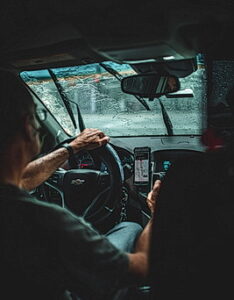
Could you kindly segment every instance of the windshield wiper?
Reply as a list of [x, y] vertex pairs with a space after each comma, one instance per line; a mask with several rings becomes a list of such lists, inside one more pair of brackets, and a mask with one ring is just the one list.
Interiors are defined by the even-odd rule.
[[68, 99], [67, 95], [64, 90], [64, 89], [57, 78], [53, 71], [50, 69], [48, 69], [48, 71], [52, 79], [55, 84], [62, 99], [66, 108], [67, 108], [68, 113], [71, 118], [72, 121], [75, 129], [77, 129], [76, 121], [70, 105], [70, 103], [72, 103], [76, 106], [78, 118], [78, 122], [80, 131], [83, 131], [85, 128], [84, 122], [78, 105], [77, 103], [69, 99]]
[[54, 83], [58, 90], [62, 100], [63, 101], [65, 106], [67, 109], [69, 115], [75, 128], [76, 130], [77, 128], [76, 122], [74, 116], [72, 112], [72, 108], [71, 107], [68, 99], [66, 93], [65, 93], [63, 88], [59, 82], [54, 72], [50, 69], [48, 69], [48, 71], [51, 77], [54, 82]]
[[[111, 67], [107, 65], [106, 65], [103, 63], [99, 63], [99, 65], [105, 69], [105, 70], [116, 78], [117, 78], [120, 82], [123, 77], [121, 74]], [[150, 111], [150, 108], [146, 102], [142, 97], [135, 95], [134, 96], [146, 109], [146, 110]]]
[[169, 116], [163, 104], [160, 99], [159, 97], [158, 99], [161, 109], [163, 118], [165, 126], [166, 126], [167, 132], [169, 136], [173, 135], [173, 126]]

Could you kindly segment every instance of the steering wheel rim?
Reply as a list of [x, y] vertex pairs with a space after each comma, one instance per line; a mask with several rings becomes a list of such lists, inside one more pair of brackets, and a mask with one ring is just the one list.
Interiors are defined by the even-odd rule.
[[[120, 202], [121, 190], [124, 179], [123, 169], [118, 154], [110, 144], [108, 144], [100, 148], [93, 150], [99, 157], [106, 165], [108, 169], [110, 178], [110, 190], [104, 205], [104, 208], [102, 205], [97, 211], [94, 207], [98, 205], [98, 196], [93, 200], [91, 204], [87, 207], [83, 215], [84, 218], [92, 223], [95, 222], [96, 224], [104, 221], [106, 217], [112, 214], [117, 207]], [[99, 194], [102, 195], [105, 190]], [[105, 213], [102, 213], [104, 209]]]
[[[114, 224], [118, 222], [120, 215], [119, 216], [120, 208], [120, 202], [122, 190], [122, 186], [124, 181], [124, 174], [122, 165], [119, 157], [115, 149], [109, 143], [93, 150], [84, 150], [89, 152], [91, 156], [94, 155], [107, 166], [108, 171], [110, 185], [108, 186], [110, 187], [103, 190], [95, 197], [84, 211], [82, 215], [86, 221], [90, 222], [94, 227], [103, 232], [109, 230]], [[66, 199], [65, 190], [63, 185], [64, 201], [67, 208], [74, 212], [71, 206], [68, 199]], [[53, 151], [61, 147], [62, 144], [71, 142], [73, 138], [70, 138], [57, 145], [53, 150]], [[74, 168], [74, 157], [70, 157], [69, 162]]]

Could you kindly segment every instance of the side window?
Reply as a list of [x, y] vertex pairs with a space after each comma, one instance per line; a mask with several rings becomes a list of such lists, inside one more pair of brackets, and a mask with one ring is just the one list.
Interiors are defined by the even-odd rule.
[[214, 61], [212, 65], [212, 92], [210, 102], [209, 104], [212, 106], [216, 106], [221, 103], [227, 106], [229, 105], [226, 101], [226, 97], [229, 90], [233, 85], [234, 87], [234, 61], [225, 61], [221, 60], [219, 61]]

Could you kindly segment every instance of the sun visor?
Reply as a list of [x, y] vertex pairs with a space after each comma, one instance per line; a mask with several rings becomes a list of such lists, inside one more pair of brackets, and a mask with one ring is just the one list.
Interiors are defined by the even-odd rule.
[[94, 40], [90, 44], [94, 50], [103, 56], [118, 63], [122, 63], [135, 64], [147, 62], [156, 62], [161, 61], [164, 56], [170, 59], [176, 60], [189, 59], [195, 56], [195, 51], [182, 48], [177, 51], [167, 43], [161, 41], [157, 43], [149, 45], [149, 44], [145, 46], [141, 45], [125, 45], [121, 48], [112, 45], [105, 49], [95, 45]]

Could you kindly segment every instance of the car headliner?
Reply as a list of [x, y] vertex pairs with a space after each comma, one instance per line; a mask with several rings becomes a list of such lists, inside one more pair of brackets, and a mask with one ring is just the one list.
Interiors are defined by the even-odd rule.
[[88, 0], [84, 1], [66, 0], [33, 0], [29, 1], [23, 0], [5, 0], [1, 3], [0, 18], [0, 65], [15, 68], [19, 70], [82, 64], [112, 59], [117, 62], [157, 58], [165, 56], [172, 56], [176, 59], [192, 58], [198, 52], [207, 54], [211, 57], [221, 59], [225, 58], [229, 59], [234, 58], [234, 46], [231, 39], [234, 28], [233, 14], [234, 10], [234, 2], [226, 0], [201, 0], [194, 1], [186, 0], [168, 1], [147, 0], [139, 2], [128, 0], [111, 1], [107, 0], [96, 1]]

